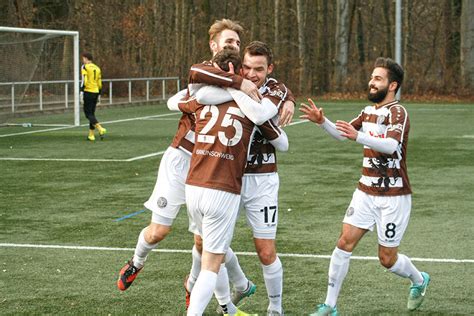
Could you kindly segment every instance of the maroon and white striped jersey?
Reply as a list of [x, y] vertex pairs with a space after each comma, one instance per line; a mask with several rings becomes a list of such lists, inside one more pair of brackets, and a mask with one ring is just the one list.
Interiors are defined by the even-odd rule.
[[406, 158], [407, 152], [407, 145], [410, 126], [410, 123], [407, 111], [398, 101], [394, 101], [379, 107], [373, 105], [365, 107], [359, 115], [349, 123], [358, 131], [368, 134], [373, 137], [388, 138], [395, 139], [399, 144], [396, 151], [392, 154], [385, 154], [374, 150], [364, 145], [364, 153], [362, 175], [359, 181], [358, 188], [362, 191], [372, 195], [381, 195], [390, 196], [411, 194], [411, 189], [407, 172]]
[[[277, 172], [277, 162], [275, 147], [269, 143], [268, 140], [273, 140], [280, 136], [282, 132], [279, 126], [271, 120], [259, 126], [252, 140], [249, 156], [245, 173], [257, 174]], [[267, 78], [266, 82], [262, 86], [259, 90], [263, 97], [269, 97], [278, 108], [287, 100], [295, 102], [292, 92], [283, 84], [272, 78]]]

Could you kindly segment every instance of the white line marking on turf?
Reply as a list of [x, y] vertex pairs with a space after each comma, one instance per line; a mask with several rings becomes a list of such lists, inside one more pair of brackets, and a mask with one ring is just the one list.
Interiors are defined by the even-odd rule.
[[[0, 243], [0, 247], [23, 248], [31, 248], [54, 249], [86, 250], [111, 251], [134, 251], [134, 248], [103, 247], [87, 246], [77, 246], [55, 245], [22, 244], [6, 243]], [[425, 262], [448, 263], [474, 263], [474, 259], [459, 259], [417, 258], [411, 257], [411, 261]], [[330, 259], [331, 255], [302, 254], [288, 253], [278, 253], [278, 256], [284, 257], [301, 258], [307, 258]], [[174, 253], [191, 253], [191, 250], [171, 249], [154, 249], [153, 252]], [[358, 260], [379, 260], [378, 257], [364, 256], [351, 256], [351, 259]], [[234, 252], [238, 255], [245, 256], [257, 256], [257, 254], [253, 252]]]
[[134, 161], [151, 157], [161, 155], [166, 151], [161, 151], [159, 152], [153, 153], [145, 155], [134, 157], [126, 160], [124, 161], [129, 162]]
[[474, 135], [464, 135], [459, 138], [474, 138]]
[[[84, 124], [79, 125], [81, 126], [70, 126], [54, 128], [38, 130], [23, 132], [8, 134], [0, 135], [0, 138], [14, 136], [23, 135], [36, 133], [54, 131], [68, 129], [87, 126], [90, 124], [88, 123]], [[171, 113], [156, 115], [140, 117], [125, 119], [109, 121], [101, 122], [101, 124], [110, 124], [119, 123], [137, 120], [144, 120], [152, 118], [156, 118], [174, 115], [181, 114], [181, 112], [174, 112], [172, 113]]]
[[20, 158], [8, 157], [6, 158], [0, 157], [0, 161], [51, 161], [74, 162], [130, 162], [156, 156], [162, 155], [166, 151], [162, 151], [158, 152], [152, 153], [145, 155], [139, 156], [126, 159], [86, 159], [64, 158]]

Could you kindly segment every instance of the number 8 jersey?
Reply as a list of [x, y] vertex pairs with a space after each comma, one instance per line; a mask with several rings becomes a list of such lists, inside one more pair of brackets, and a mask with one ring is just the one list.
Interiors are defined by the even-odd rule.
[[201, 105], [194, 98], [190, 99], [179, 103], [180, 110], [186, 113], [195, 113], [196, 118], [195, 127], [195, 144], [192, 155], [190, 168], [187, 179], [186, 184], [229, 192], [240, 195], [242, 183], [242, 178], [245, 168], [247, 157], [248, 149], [255, 125], [242, 112], [236, 103], [232, 101], [218, 105]]

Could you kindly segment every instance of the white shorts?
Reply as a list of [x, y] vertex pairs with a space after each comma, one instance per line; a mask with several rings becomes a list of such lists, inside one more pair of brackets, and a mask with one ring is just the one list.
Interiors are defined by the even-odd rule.
[[251, 226], [254, 238], [263, 239], [275, 239], [277, 230], [278, 220], [278, 201], [279, 177], [277, 173], [276, 173], [252, 175], [254, 174], [247, 174], [243, 176], [242, 185], [241, 202], [242, 207], [246, 210], [247, 223]]
[[152, 222], [159, 224], [170, 226], [180, 210], [181, 205], [185, 204], [185, 182], [190, 166], [191, 156], [183, 151], [172, 147], [168, 147], [164, 154], [160, 163], [156, 183], [153, 191], [149, 199], [144, 204], [145, 207], [153, 212]]
[[190, 185], [186, 185], [186, 201], [188, 212], [192, 222], [196, 224], [197, 232], [203, 240], [203, 249], [209, 252], [217, 254], [222, 254], [226, 252], [230, 245], [232, 238], [239, 207], [240, 199], [240, 195], [218, 190]]
[[366, 229], [373, 231], [374, 225], [377, 225], [378, 243], [386, 247], [398, 247], [408, 225], [411, 211], [411, 195], [389, 196], [377, 196], [371, 195], [356, 189], [351, 202], [346, 212], [343, 222], [359, 228]]

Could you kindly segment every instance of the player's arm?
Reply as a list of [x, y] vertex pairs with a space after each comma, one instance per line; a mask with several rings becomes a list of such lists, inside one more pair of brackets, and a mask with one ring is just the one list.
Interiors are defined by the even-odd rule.
[[336, 123], [336, 127], [339, 132], [341, 132], [341, 136], [348, 138], [379, 152], [387, 154], [393, 154], [397, 150], [399, 142], [397, 139], [390, 137], [385, 138], [375, 137], [356, 129], [361, 123], [363, 115], [363, 111], [359, 116], [350, 122], [340, 121], [338, 120]]
[[81, 80], [82, 84], [81, 85], [81, 89], [79, 90], [84, 91], [85, 87], [87, 83], [87, 70], [85, 69], [85, 65], [82, 65], [81, 70], [81, 78], [82, 76]]
[[102, 76], [101, 71], [99, 68], [98, 74], [98, 78], [97, 82], [99, 91], [99, 94], [101, 94], [102, 88]]
[[188, 92], [188, 90], [187, 89], [183, 89], [168, 99], [167, 104], [169, 110], [174, 111], [180, 111], [179, 104], [179, 102], [183, 100], [186, 96]]
[[312, 100], [313, 99], [308, 99], [309, 105], [302, 103], [299, 110], [304, 113], [300, 118], [309, 120], [317, 124], [323, 128], [327, 133], [336, 139], [341, 140], [345, 140], [346, 138], [342, 133], [342, 132], [337, 129], [336, 125], [324, 116], [323, 108], [318, 108]]
[[296, 102], [293, 94], [291, 90], [287, 88], [284, 84], [281, 84], [285, 87], [286, 91], [285, 99], [281, 109], [280, 110], [280, 123], [282, 127], [289, 125], [293, 119]]
[[267, 121], [263, 124], [258, 127], [263, 137], [269, 141], [277, 150], [283, 152], [288, 151], [289, 145], [287, 134], [278, 125], [278, 116], [276, 116], [272, 119]]
[[196, 64], [191, 67], [189, 74], [189, 85], [200, 84], [213, 85], [226, 88], [229, 87], [241, 90], [255, 100], [261, 99], [261, 96], [256, 85], [253, 82], [231, 72], [224, 71], [217, 67], [214, 67], [211, 63], [207, 62], [207, 63]]
[[247, 118], [257, 125], [261, 125], [268, 120], [277, 114], [278, 110], [274, 103], [268, 98], [263, 98], [260, 103], [254, 100], [247, 95], [241, 91], [231, 88], [227, 88], [233, 98]]
[[228, 102], [233, 100], [231, 94], [226, 90], [222, 88], [215, 86], [202, 86], [196, 93], [196, 100], [201, 104], [209, 104], [216, 105]]
[[398, 141], [392, 138], [381, 138], [375, 137], [365, 133], [358, 131], [355, 141], [365, 146], [367, 146], [376, 151], [387, 154], [393, 154], [397, 150], [399, 143]]
[[243, 79], [241, 76], [231, 73], [226, 72], [220, 69], [215, 67], [210, 63], [203, 63], [199, 64], [196, 64], [191, 67], [189, 74], [189, 84], [200, 84], [213, 85], [223, 87], [231, 87], [236, 89], [240, 89]]

